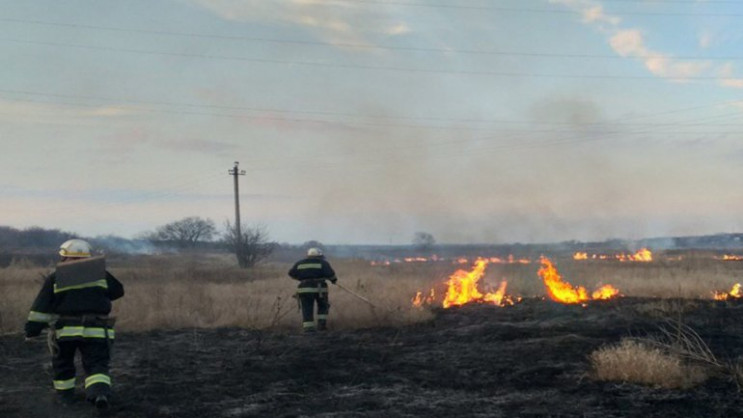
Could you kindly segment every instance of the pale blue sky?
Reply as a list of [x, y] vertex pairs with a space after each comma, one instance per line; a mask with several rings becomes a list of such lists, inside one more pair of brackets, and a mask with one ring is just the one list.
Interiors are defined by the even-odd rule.
[[232, 179], [226, 173], [236, 160], [248, 174], [240, 178], [243, 221], [265, 225], [273, 239], [292, 243], [315, 239], [330, 243], [409, 243], [415, 231], [429, 231], [441, 242], [535, 242], [736, 232], [743, 230], [743, 192], [739, 185], [743, 170], [743, 2], [720, 0], [466, 0], [458, 1], [394, 0], [133, 0], [127, 1], [0, 1], [0, 142], [0, 198], [2, 225], [55, 227], [88, 235], [112, 233], [128, 237], [187, 216], [210, 217], [220, 224], [234, 216]]

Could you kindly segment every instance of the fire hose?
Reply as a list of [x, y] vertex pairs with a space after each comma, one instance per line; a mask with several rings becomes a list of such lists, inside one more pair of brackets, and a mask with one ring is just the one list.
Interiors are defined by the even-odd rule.
[[372, 303], [372, 302], [347, 288], [341, 285], [336, 282], [335, 285], [353, 296], [365, 302], [374, 308], [378, 307]]

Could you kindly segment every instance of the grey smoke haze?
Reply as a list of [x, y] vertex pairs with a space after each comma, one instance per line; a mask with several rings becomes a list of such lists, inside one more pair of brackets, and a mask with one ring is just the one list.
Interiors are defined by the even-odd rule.
[[[740, 180], [743, 175], [738, 68], [734, 61], [686, 62], [676, 56], [735, 56], [737, 43], [712, 34], [739, 29], [733, 24], [695, 19], [670, 19], [662, 25], [621, 13], [621, 5], [593, 0], [540, 2], [544, 12], [525, 11], [523, 2], [512, 0], [475, 9], [453, 6], [290, 0], [280, 2], [219, 0], [129, 1], [126, 8], [104, 3], [72, 4], [44, 1], [9, 3], [4, 11], [10, 20], [0, 27], [0, 47], [7, 62], [0, 88], [0, 139], [8, 151], [0, 154], [0, 198], [4, 222], [17, 227], [36, 225], [75, 231], [90, 236], [110, 233], [130, 237], [187, 216], [209, 217], [219, 224], [233, 217], [232, 179], [226, 173], [236, 160], [247, 173], [240, 179], [243, 221], [266, 225], [273, 240], [300, 243], [314, 238], [326, 243], [409, 243], [416, 231], [430, 232], [442, 243], [545, 242], [733, 232], [742, 228]], [[730, 5], [696, 1], [694, 10], [723, 14]], [[672, 12], [670, 4], [636, 4], [639, 11]], [[704, 31], [704, 43], [695, 40]]]

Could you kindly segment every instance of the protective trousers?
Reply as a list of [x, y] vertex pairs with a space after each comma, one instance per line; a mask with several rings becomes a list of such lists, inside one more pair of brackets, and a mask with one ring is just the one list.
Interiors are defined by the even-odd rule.
[[75, 326], [65, 326], [57, 329], [56, 347], [53, 353], [52, 362], [54, 374], [54, 386], [58, 394], [69, 396], [74, 393], [76, 372], [75, 365], [75, 353], [79, 351], [83, 368], [86, 376], [84, 385], [87, 399], [92, 400], [101, 395], [109, 396], [111, 383], [109, 371], [111, 339], [113, 335], [113, 330], [104, 328]]
[[[315, 329], [323, 331], [327, 329], [327, 318], [329, 310], [328, 296], [327, 292], [319, 292], [317, 293], [300, 293], [299, 296], [302, 308], [303, 326], [304, 331], [309, 332], [314, 331]], [[316, 303], [317, 305], [317, 325], [315, 325], [314, 316], [314, 308]]]

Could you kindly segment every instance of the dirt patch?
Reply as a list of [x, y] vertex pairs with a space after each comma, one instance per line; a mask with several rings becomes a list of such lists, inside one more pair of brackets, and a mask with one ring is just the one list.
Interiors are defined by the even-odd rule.
[[[743, 416], [743, 401], [733, 380], [722, 374], [691, 390], [664, 390], [629, 384], [597, 382], [591, 378], [587, 355], [602, 345], [616, 342], [623, 337], [653, 334], [664, 318], [646, 307], [658, 301], [638, 298], [624, 298], [612, 301], [590, 303], [587, 307], [567, 306], [532, 298], [507, 308], [478, 305], [438, 311], [433, 321], [401, 328], [381, 328], [307, 335], [233, 329], [205, 329], [136, 333], [117, 333], [112, 370], [116, 395], [110, 417], [285, 417], [308, 416], [331, 417], [478, 417], [728, 417]], [[50, 387], [51, 373], [43, 340], [25, 343], [18, 337], [0, 337], [0, 417], [75, 417], [96, 415], [85, 402], [62, 408], [56, 404]], [[743, 354], [743, 307], [727, 302], [695, 301], [693, 310], [682, 310], [679, 319], [696, 330], [720, 359], [734, 361]]]

